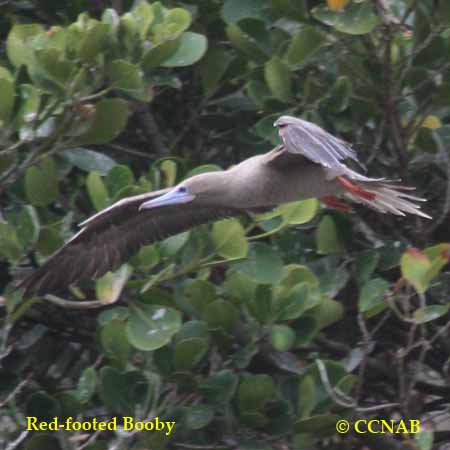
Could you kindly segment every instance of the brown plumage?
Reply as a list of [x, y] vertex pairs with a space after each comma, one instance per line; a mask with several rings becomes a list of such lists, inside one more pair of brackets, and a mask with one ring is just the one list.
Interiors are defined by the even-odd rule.
[[[324, 199], [324, 203], [343, 209], [347, 208], [336, 197], [341, 197], [363, 204], [383, 213], [388, 212], [398, 215], [409, 213], [428, 218], [415, 203], [423, 199], [405, 193], [410, 189], [382, 179], [369, 178], [350, 169], [340, 161], [346, 158], [356, 159], [355, 152], [344, 143], [313, 124], [301, 120], [300, 131], [297, 119], [284, 115], [274, 123], [279, 128], [283, 143], [268, 153], [252, 157], [225, 171], [212, 172], [193, 176], [173, 188], [131, 197], [119, 201], [80, 224], [81, 230], [29, 277], [21, 283], [26, 296], [60, 291], [72, 284], [100, 277], [108, 271], [116, 269], [138, 251], [140, 247], [179, 233], [198, 225], [222, 218], [241, 215], [245, 212], [271, 208], [283, 203], [315, 197]], [[299, 140], [306, 126], [308, 139]], [[305, 152], [303, 147], [311, 145], [311, 140], [315, 144]]]

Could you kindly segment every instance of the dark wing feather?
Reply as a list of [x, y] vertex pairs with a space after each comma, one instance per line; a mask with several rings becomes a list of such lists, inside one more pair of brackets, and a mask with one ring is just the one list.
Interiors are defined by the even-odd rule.
[[340, 161], [349, 158], [359, 163], [356, 153], [349, 144], [335, 137], [316, 125], [312, 123], [298, 119], [294, 122], [288, 124], [282, 129], [281, 134], [286, 150], [291, 153], [296, 154], [301, 154], [316, 163], [318, 163], [328, 168], [341, 167]]
[[138, 211], [139, 206], [145, 201], [160, 195], [166, 191], [161, 191], [125, 199], [80, 224], [85, 227], [54, 254], [38, 269], [29, 277], [22, 281], [19, 287], [25, 288], [25, 296], [55, 293], [65, 290], [70, 284], [81, 282], [100, 277], [106, 272], [115, 270], [137, 252], [142, 245], [146, 245], [187, 230], [195, 226], [221, 218], [239, 215], [242, 211], [230, 208], [205, 206], [192, 204], [184, 204]]

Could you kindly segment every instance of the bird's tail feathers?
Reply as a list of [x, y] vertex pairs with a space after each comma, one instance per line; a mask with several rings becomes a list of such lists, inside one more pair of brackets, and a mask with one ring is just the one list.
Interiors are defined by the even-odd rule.
[[351, 201], [365, 205], [381, 213], [390, 213], [404, 217], [408, 213], [429, 219], [433, 218], [420, 210], [420, 205], [416, 204], [427, 200], [407, 193], [415, 188], [405, 186], [397, 185], [393, 182], [381, 181], [376, 181], [371, 183], [353, 182], [353, 184], [359, 188], [363, 194], [359, 193], [358, 189], [346, 190], [344, 196]]

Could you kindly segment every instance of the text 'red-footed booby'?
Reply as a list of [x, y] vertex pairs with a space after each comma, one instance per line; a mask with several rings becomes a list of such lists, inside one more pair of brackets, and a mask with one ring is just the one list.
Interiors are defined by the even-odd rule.
[[431, 219], [416, 203], [424, 200], [406, 193], [412, 189], [384, 179], [369, 178], [347, 167], [342, 161], [349, 158], [358, 161], [355, 151], [345, 142], [331, 135], [315, 124], [289, 116], [282, 116], [274, 124], [278, 129], [283, 143], [267, 153], [251, 157], [227, 170], [199, 174], [185, 180], [173, 188], [156, 191], [123, 199], [81, 223], [81, 230], [75, 235], [30, 276], [19, 285], [25, 289], [25, 295], [53, 293], [66, 289], [71, 284], [100, 277], [106, 272], [115, 270], [138, 251], [140, 247], [179, 233], [198, 225], [222, 218], [236, 216], [249, 212], [272, 208], [284, 203], [311, 198], [319, 198], [327, 205], [344, 210], [349, 209], [339, 198], [363, 204], [381, 213], [391, 213], [403, 216], [407, 213]]

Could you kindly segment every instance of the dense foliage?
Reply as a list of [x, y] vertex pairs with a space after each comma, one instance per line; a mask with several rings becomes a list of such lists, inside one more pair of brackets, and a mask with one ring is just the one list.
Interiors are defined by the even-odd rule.
[[[3, 320], [0, 343], [0, 441], [3, 449], [110, 449], [216, 448], [227, 449], [336, 448], [437, 449], [449, 441], [450, 429], [437, 427], [437, 418], [449, 419], [449, 274], [444, 267], [450, 258], [448, 227], [450, 216], [450, 72], [450, 3], [446, 0], [198, 0], [152, 2], [122, 0], [70, 1], [2, 1], [0, 63], [0, 280]], [[129, 263], [87, 286], [72, 287], [65, 298], [50, 295], [25, 300], [14, 286], [75, 233], [77, 223], [123, 197], [175, 184], [188, 175], [231, 165], [251, 155], [269, 150], [278, 140], [272, 121], [285, 113], [306, 118], [353, 143], [371, 174], [404, 180], [430, 201], [423, 207], [434, 220], [383, 215], [356, 207], [352, 214], [322, 208], [316, 199], [284, 205], [267, 214], [216, 222], [145, 247]], [[25, 431], [26, 416], [108, 420], [115, 416], [176, 421], [173, 433], [112, 431]], [[422, 419], [422, 432], [415, 435], [336, 434], [335, 425], [338, 419], [362, 419]]]

